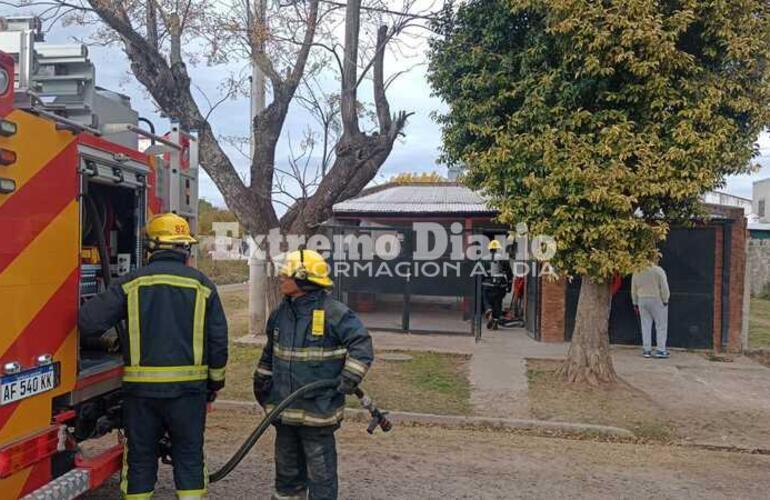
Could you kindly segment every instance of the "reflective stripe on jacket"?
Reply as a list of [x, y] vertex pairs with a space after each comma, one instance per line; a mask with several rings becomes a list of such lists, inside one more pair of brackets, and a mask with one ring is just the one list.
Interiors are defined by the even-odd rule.
[[[266, 328], [267, 341], [257, 368], [257, 375], [273, 378], [272, 388], [266, 402], [267, 412], [297, 389], [314, 381], [345, 376], [359, 383], [366, 374], [373, 360], [373, 349], [370, 335], [357, 316], [346, 306], [330, 297], [326, 291], [319, 290], [295, 299], [285, 299], [271, 315]], [[291, 405], [280, 417], [282, 423], [292, 425], [323, 426], [336, 425], [342, 418], [345, 397], [333, 387], [301, 398]]]
[[106, 291], [84, 304], [80, 311], [79, 326], [82, 335], [98, 334], [114, 326], [123, 320], [127, 320], [127, 330], [120, 340], [125, 364], [123, 381], [125, 393], [148, 397], [175, 397], [183, 393], [220, 389], [224, 385], [227, 356], [227, 325], [225, 315], [214, 284], [200, 272], [186, 265], [184, 255], [173, 251], [163, 251], [154, 253], [149, 264], [113, 283]]

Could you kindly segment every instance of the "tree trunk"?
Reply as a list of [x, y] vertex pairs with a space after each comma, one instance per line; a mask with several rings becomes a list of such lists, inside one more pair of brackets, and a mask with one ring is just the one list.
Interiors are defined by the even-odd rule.
[[584, 275], [582, 280], [576, 316], [575, 328], [567, 358], [561, 368], [560, 373], [568, 383], [588, 384], [593, 386], [616, 383], [617, 379], [610, 354], [608, 329], [611, 299], [609, 285], [605, 283], [599, 283]]
[[268, 277], [266, 285], [266, 300], [268, 313], [269, 313], [276, 309], [284, 297], [280, 290], [280, 282], [276, 275], [271, 277]]

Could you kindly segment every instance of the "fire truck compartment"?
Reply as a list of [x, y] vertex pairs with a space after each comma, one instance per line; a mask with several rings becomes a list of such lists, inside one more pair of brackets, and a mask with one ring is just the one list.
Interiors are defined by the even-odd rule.
[[[81, 206], [81, 257], [80, 302], [85, 303], [107, 287], [113, 281], [141, 266], [143, 257], [142, 230], [145, 223], [146, 191], [143, 181], [147, 168], [134, 162], [128, 165], [88, 158], [82, 162], [83, 176]], [[84, 382], [94, 380], [105, 389], [99, 393], [111, 391], [114, 384], [105, 384], [104, 378], [97, 375], [117, 370], [122, 364], [119, 341], [121, 328], [125, 331], [124, 323], [98, 336], [81, 336], [78, 378]], [[94, 386], [82, 392], [93, 398]], [[77, 391], [71, 396], [76, 400], [82, 400], [82, 395]], [[112, 379], [119, 380], [118, 374]]]

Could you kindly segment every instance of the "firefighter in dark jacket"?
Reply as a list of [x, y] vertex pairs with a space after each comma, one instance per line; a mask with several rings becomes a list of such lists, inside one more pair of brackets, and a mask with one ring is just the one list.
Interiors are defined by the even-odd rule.
[[507, 258], [501, 259], [496, 253], [502, 249], [501, 243], [497, 240], [493, 239], [488, 246], [490, 257], [489, 267], [482, 281], [483, 298], [487, 309], [486, 313], [488, 317], [487, 328], [495, 331], [503, 320], [503, 302], [506, 295], [511, 288], [512, 272], [510, 265]]
[[301, 249], [287, 254], [279, 273], [284, 300], [270, 316], [266, 329], [267, 341], [254, 375], [254, 392], [257, 399], [267, 412], [297, 389], [317, 380], [340, 378], [339, 386], [295, 401], [280, 417], [276, 423], [275, 460], [276, 464], [275, 499], [296, 499], [325, 500], [336, 499], [338, 490], [336, 446], [334, 434], [343, 418], [345, 396], [353, 393], [373, 362], [372, 342], [368, 332], [356, 315], [343, 304], [330, 297], [328, 290], [333, 286], [326, 261], [315, 251]]
[[121, 485], [124, 499], [139, 500], [151, 498], [157, 478], [158, 462], [158, 443], [166, 432], [170, 437], [176, 489], [180, 500], [199, 499], [205, 497], [208, 480], [203, 454], [204, 432], [207, 400], [213, 400], [217, 391], [224, 387], [228, 347], [227, 323], [215, 285], [200, 272], [187, 266], [191, 245], [197, 241], [191, 236], [187, 220], [170, 213], [152, 217], [146, 228], [150, 255], [148, 264], [116, 281], [105, 291], [82, 306], [79, 318], [79, 328], [82, 335], [97, 335], [127, 319], [127, 331], [120, 338], [125, 367], [123, 378], [123, 420], [127, 441]]

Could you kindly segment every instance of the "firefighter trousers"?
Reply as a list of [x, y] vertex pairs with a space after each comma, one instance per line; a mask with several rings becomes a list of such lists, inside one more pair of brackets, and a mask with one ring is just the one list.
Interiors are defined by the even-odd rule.
[[124, 425], [126, 433], [127, 443], [122, 474], [121, 489], [124, 498], [128, 500], [142, 500], [151, 498], [157, 478], [158, 466], [158, 442], [167, 431], [171, 441], [171, 454], [173, 462], [175, 486], [180, 500], [190, 500], [203, 498], [206, 492], [209, 477], [204, 463], [203, 448], [207, 400], [204, 394], [188, 394], [172, 398], [159, 398], [126, 396], [124, 400]]
[[490, 285], [492, 286], [483, 286], [483, 297], [487, 308], [491, 309], [493, 318], [498, 320], [502, 318], [503, 312], [503, 302], [507, 292], [506, 288], [502, 286]]
[[274, 499], [336, 500], [338, 495], [337, 456], [334, 432], [340, 426], [314, 427], [279, 424], [275, 424], [276, 429], [275, 452], [276, 475]]

